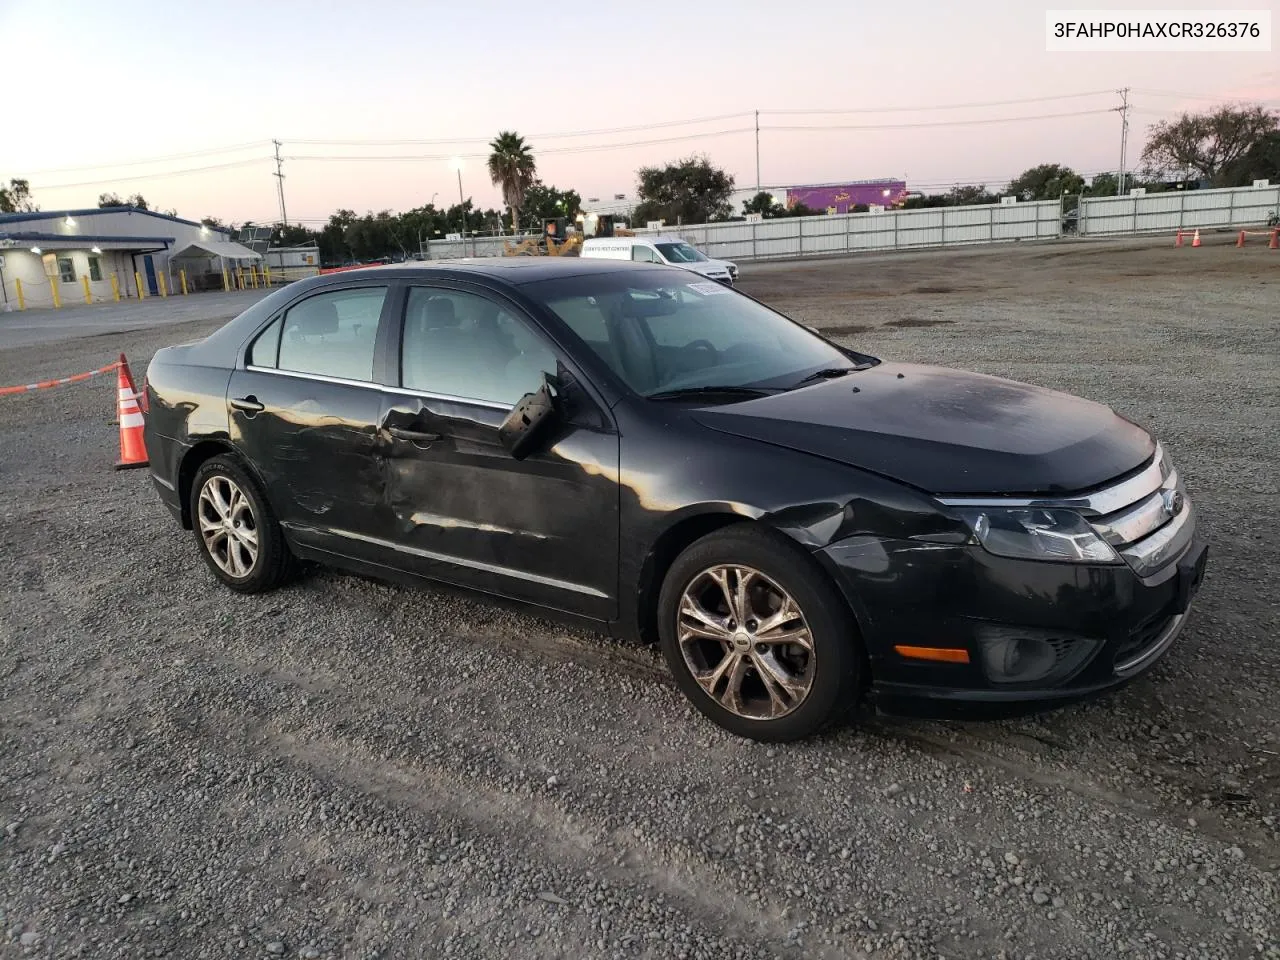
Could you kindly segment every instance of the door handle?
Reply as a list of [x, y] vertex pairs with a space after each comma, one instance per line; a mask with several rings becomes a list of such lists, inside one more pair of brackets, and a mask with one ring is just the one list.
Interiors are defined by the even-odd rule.
[[263, 411], [265, 408], [264, 404], [258, 402], [255, 396], [250, 395], [243, 398], [234, 398], [230, 400], [230, 406], [234, 409], [239, 410], [246, 413], [253, 414]]
[[428, 443], [437, 441], [441, 439], [441, 434], [411, 430], [394, 426], [392, 427], [387, 427], [387, 432], [393, 437], [400, 440], [417, 443]]

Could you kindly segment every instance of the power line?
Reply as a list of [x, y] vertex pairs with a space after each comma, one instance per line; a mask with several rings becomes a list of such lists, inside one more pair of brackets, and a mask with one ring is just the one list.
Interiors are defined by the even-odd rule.
[[215, 170], [235, 168], [263, 162], [272, 159], [267, 157], [257, 157], [248, 159], [166, 172], [155, 173], [62, 184], [47, 184], [31, 187], [31, 191], [40, 190], [55, 190], [89, 186], [111, 185], [118, 183], [174, 177]]
[[1213, 95], [1203, 95], [1187, 93], [1141, 89], [1135, 88], [1133, 92], [1147, 96], [1175, 98], [1201, 101], [1232, 102], [1238, 102], [1250, 100], [1256, 100], [1263, 103], [1278, 102], [1273, 98], [1237, 97], [1224, 97]]
[[270, 142], [263, 140], [216, 148], [210, 148], [178, 154], [139, 160], [123, 161], [116, 163], [98, 164], [29, 171], [28, 175], [35, 176], [62, 173], [104, 170], [166, 162], [203, 156], [210, 156], [236, 152], [246, 149], [265, 145]]
[[[591, 152], [684, 141], [736, 134], [752, 131], [753, 127], [740, 127], [725, 130], [709, 131], [670, 137], [602, 144], [560, 147], [555, 147], [537, 151], [539, 155]], [[483, 153], [458, 155], [440, 154], [358, 154], [340, 155], [326, 154], [304, 155], [291, 155], [285, 158], [292, 161], [411, 161], [418, 162], [456, 159], [471, 160], [486, 159], [488, 155]]]
[[[666, 121], [621, 127], [526, 135], [525, 140], [565, 139], [585, 136], [606, 135], [692, 125], [752, 116], [750, 111], [706, 117]], [[460, 137], [444, 139], [398, 139], [384, 140], [362, 139], [332, 140], [306, 139], [290, 139], [288, 143], [311, 145], [355, 146], [407, 146], [412, 145], [427, 146], [472, 143], [489, 143], [493, 137]]]
[[885, 107], [838, 109], [807, 109], [763, 110], [761, 113], [779, 115], [830, 115], [875, 113], [920, 112], [935, 110], [968, 109], [1057, 101], [1107, 95], [1114, 92], [1109, 90], [1087, 92], [1008, 100], [909, 107]]
[[873, 124], [793, 125], [777, 125], [762, 127], [762, 129], [776, 131], [829, 131], [852, 130], [875, 130], [980, 125], [1067, 118], [1101, 114], [1113, 112], [1110, 108], [1083, 111], [1027, 116], [962, 120], [924, 121], [895, 124]]

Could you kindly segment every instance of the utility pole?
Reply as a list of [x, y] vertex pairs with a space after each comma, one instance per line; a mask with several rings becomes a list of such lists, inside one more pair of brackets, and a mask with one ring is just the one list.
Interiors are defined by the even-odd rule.
[[1117, 196], [1123, 196], [1125, 192], [1125, 187], [1127, 152], [1127, 141], [1129, 126], [1129, 110], [1128, 95], [1131, 89], [1127, 87], [1117, 91], [1121, 98], [1121, 106], [1114, 109], [1122, 115], [1122, 128], [1119, 171], [1118, 175]]
[[757, 194], [761, 189], [760, 162], [760, 141], [759, 136], [760, 132], [759, 123], [759, 111], [755, 109], [755, 138]]
[[277, 179], [281, 222], [282, 226], [287, 226], [287, 217], [283, 185], [284, 176], [282, 172], [282, 159], [280, 155], [281, 141], [272, 139], [275, 149], [276, 172], [274, 175]]

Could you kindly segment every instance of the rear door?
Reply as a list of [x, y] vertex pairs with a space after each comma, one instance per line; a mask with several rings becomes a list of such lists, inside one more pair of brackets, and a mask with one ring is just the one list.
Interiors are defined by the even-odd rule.
[[[396, 387], [389, 390], [381, 424], [388, 444], [386, 493], [392, 516], [387, 536], [405, 563], [428, 576], [606, 621], [617, 616], [619, 438], [604, 405], [581, 384], [572, 365], [519, 306], [479, 288], [442, 284], [410, 286], [406, 297]], [[545, 373], [561, 375], [567, 414], [542, 449], [519, 461], [508, 454], [499, 440], [499, 427], [519, 397], [540, 387]]]
[[384, 490], [377, 428], [383, 399], [377, 381], [384, 378], [385, 352], [378, 349], [388, 330], [383, 317], [391, 314], [392, 290], [388, 284], [365, 281], [324, 290], [282, 309], [249, 345], [243, 363], [235, 371], [227, 388], [232, 439], [259, 473], [276, 516], [298, 543], [366, 559], [380, 559], [381, 551], [369, 545]]

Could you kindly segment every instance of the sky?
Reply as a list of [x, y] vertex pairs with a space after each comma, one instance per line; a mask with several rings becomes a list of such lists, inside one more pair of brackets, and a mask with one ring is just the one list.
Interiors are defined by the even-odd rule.
[[[1130, 169], [1140, 152], [1148, 126], [1163, 118], [1237, 99], [1280, 107], [1280, 42], [1268, 53], [1050, 53], [1045, 50], [1045, 5], [1018, 0], [921, 0], [871, 5], [830, 0], [699, 0], [697, 4], [496, 0], [336, 3], [327, 0], [200, 4], [0, 0], [0, 60], [9, 92], [0, 135], [0, 179], [27, 178], [43, 210], [95, 206], [100, 192], [142, 193], [154, 207], [234, 222], [279, 220], [272, 139], [280, 139], [288, 220], [319, 223], [337, 208], [372, 211], [457, 202], [459, 188], [483, 207], [502, 205], [484, 166], [486, 143], [501, 130], [516, 130], [530, 140], [543, 181], [591, 198], [634, 193], [637, 169], [701, 153], [746, 187], [757, 184], [755, 111], [760, 111], [759, 183], [768, 186], [904, 177], [910, 188], [942, 191], [955, 182], [1001, 185], [1035, 163], [1059, 162], [1086, 174], [1117, 169], [1120, 147], [1119, 88], [1131, 88]], [[1277, 9], [1277, 0], [1194, 0], [1201, 9]], [[1056, 2], [1054, 8], [1126, 9], [1130, 4]]]

